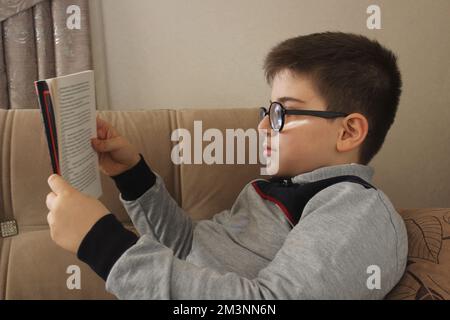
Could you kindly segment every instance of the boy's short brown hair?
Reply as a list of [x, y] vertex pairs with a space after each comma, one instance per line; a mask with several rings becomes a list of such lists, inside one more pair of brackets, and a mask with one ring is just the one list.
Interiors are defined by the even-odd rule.
[[278, 72], [287, 69], [294, 73], [310, 76], [319, 93], [327, 101], [327, 110], [349, 113], [357, 112], [365, 116], [369, 124], [368, 134], [360, 149], [359, 162], [367, 165], [381, 147], [385, 139], [386, 135], [394, 120], [401, 93], [402, 81], [395, 54], [378, 43], [363, 36], [349, 33], [335, 32], [325, 32], [312, 34], [288, 39], [280, 43], [271, 50], [264, 61], [264, 68], [267, 82], [271, 85], [274, 78]]

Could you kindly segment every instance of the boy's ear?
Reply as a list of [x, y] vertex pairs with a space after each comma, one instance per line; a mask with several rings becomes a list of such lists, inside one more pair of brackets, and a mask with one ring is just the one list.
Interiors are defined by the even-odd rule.
[[359, 113], [352, 113], [343, 119], [339, 132], [338, 139], [336, 147], [339, 152], [344, 152], [352, 150], [357, 147], [361, 145], [364, 141], [367, 135], [368, 131], [368, 122], [365, 116]]

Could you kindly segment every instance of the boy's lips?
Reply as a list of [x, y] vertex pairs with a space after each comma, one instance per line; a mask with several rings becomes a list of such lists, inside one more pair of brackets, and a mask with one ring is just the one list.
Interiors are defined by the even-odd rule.
[[269, 146], [264, 144], [263, 147], [263, 154], [267, 155], [265, 156], [270, 156], [272, 152], [276, 151], [274, 150]]

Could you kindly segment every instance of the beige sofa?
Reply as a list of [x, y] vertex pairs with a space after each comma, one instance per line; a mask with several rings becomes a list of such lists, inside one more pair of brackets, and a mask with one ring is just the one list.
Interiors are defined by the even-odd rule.
[[[1, 170], [0, 199], [0, 222], [16, 220], [19, 232], [15, 236], [0, 238], [0, 299], [114, 299], [104, 289], [104, 282], [73, 255], [57, 247], [50, 239], [46, 218], [48, 211], [45, 205], [45, 198], [49, 190], [47, 179], [52, 171], [39, 110], [0, 110], [0, 166]], [[192, 132], [193, 120], [203, 120], [203, 129], [214, 127], [223, 130], [227, 128], [254, 128], [258, 122], [256, 109], [220, 109], [129, 111], [100, 111], [99, 116], [109, 121], [139, 149], [153, 169], [163, 177], [168, 190], [181, 206], [195, 219], [209, 218], [215, 213], [230, 207], [240, 190], [249, 180], [258, 177], [259, 165], [174, 165], [170, 159], [170, 152], [175, 143], [170, 141], [170, 134], [174, 128], [186, 128]], [[450, 298], [450, 209], [405, 209], [397, 208], [405, 220], [410, 238], [409, 265], [404, 277], [387, 298], [404, 299]], [[124, 209], [118, 199], [118, 192], [110, 178], [102, 175], [103, 194], [100, 199], [125, 224], [132, 227]], [[81, 267], [81, 289], [68, 289], [66, 282], [70, 275], [66, 271], [71, 264]]]

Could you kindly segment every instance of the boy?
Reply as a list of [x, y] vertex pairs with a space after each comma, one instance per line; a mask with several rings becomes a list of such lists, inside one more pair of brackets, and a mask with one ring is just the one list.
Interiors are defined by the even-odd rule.
[[[120, 192], [120, 198], [141, 237], [127, 231], [101, 203], [76, 191], [56, 174], [49, 177], [49, 184], [53, 191], [47, 196], [48, 216], [52, 239], [62, 247], [75, 253], [106, 281], [106, 289], [121, 299], [379, 299], [384, 297], [401, 278], [406, 265], [407, 243], [406, 231], [402, 220], [385, 194], [371, 184], [373, 169], [367, 164], [379, 150], [394, 119], [401, 91], [401, 80], [395, 56], [377, 42], [358, 35], [326, 32], [287, 39], [272, 49], [265, 61], [266, 77], [272, 88], [270, 107], [261, 111], [262, 120], [257, 128], [269, 130], [271, 136], [279, 135], [279, 147], [267, 145], [265, 153], [278, 153], [279, 162], [276, 177], [254, 180], [244, 187], [231, 209], [219, 213], [210, 220], [195, 222], [179, 207], [166, 190], [161, 177], [147, 166], [141, 154], [104, 121], [98, 119], [98, 139], [93, 139], [93, 147], [99, 154], [102, 171], [113, 178]], [[374, 269], [378, 271], [379, 281], [370, 279]]]

